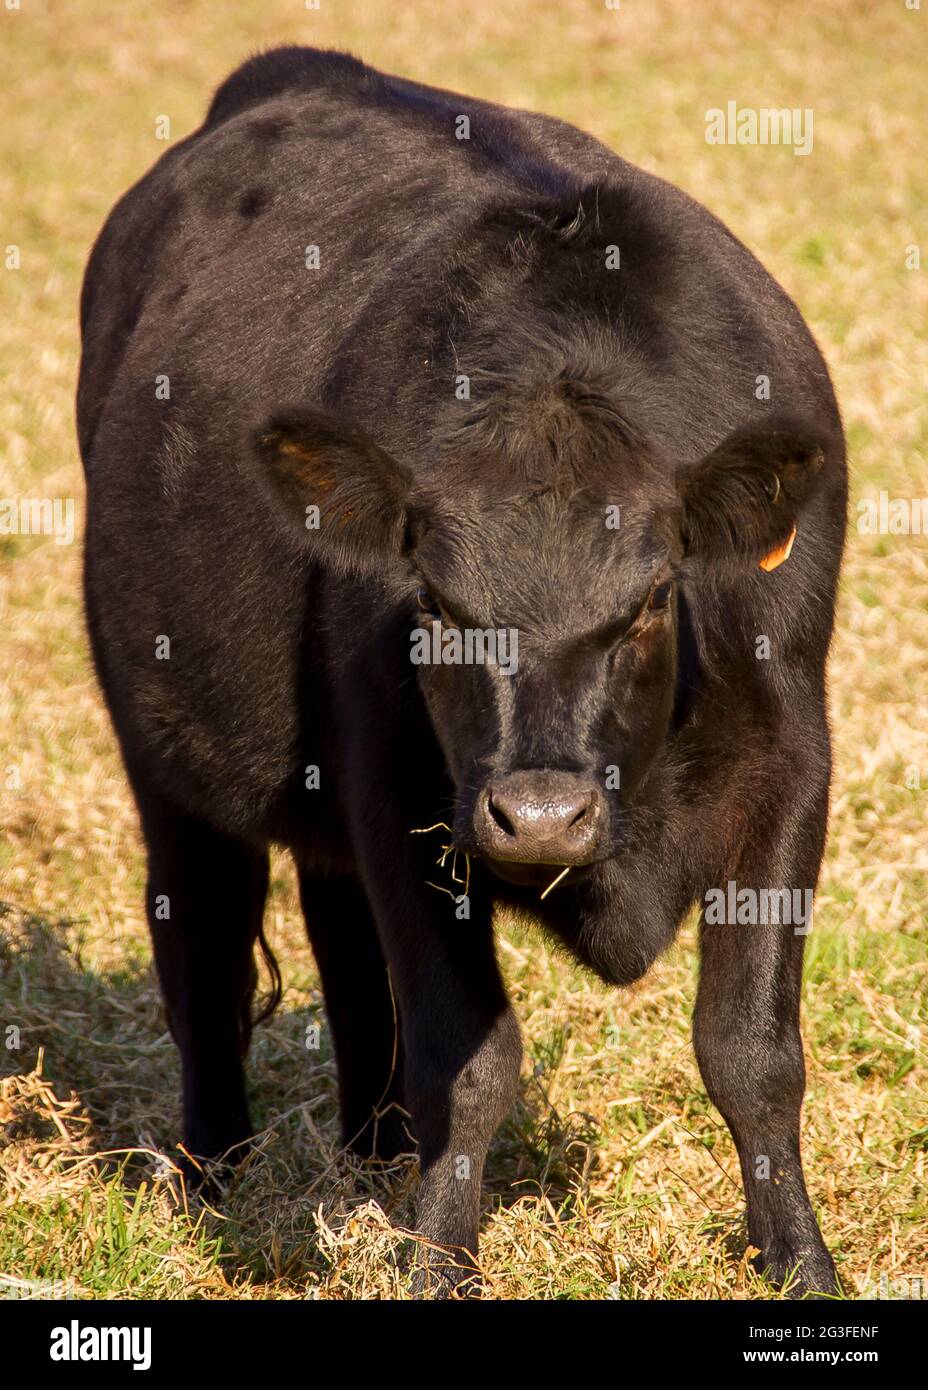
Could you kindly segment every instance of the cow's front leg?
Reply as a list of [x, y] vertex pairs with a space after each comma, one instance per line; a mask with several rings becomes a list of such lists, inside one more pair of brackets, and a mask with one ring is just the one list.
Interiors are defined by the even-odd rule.
[[828, 794], [822, 785], [816, 795], [802, 779], [789, 782], [793, 805], [767, 815], [767, 824], [753, 828], [751, 851], [744, 855], [730, 894], [727, 883], [719, 884], [725, 905], [718, 899], [704, 911], [701, 932], [702, 959], [693, 1037], [698, 1061], [709, 1095], [726, 1120], [737, 1146], [746, 1195], [749, 1240], [759, 1250], [755, 1265], [779, 1285], [796, 1274], [789, 1291], [796, 1297], [808, 1293], [833, 1294], [839, 1290], [833, 1262], [824, 1244], [807, 1194], [800, 1156], [800, 1117], [805, 1075], [799, 1016], [802, 960], [808, 923], [716, 922], [719, 911], [728, 918], [728, 901], [741, 902], [741, 916], [750, 916], [750, 898], [733, 896], [748, 888], [757, 894], [758, 916], [763, 916], [761, 890], [784, 888], [802, 894], [790, 900], [803, 911], [817, 878], [825, 827]]
[[[495, 957], [489, 894], [473, 887], [465, 904], [426, 884], [426, 877], [448, 882], [432, 864], [433, 854], [405, 853], [400, 845], [391, 864], [365, 876], [388, 963], [402, 1025], [405, 1053], [405, 1098], [419, 1148], [421, 1175], [417, 1224], [422, 1237], [413, 1284], [415, 1292], [443, 1297], [452, 1291], [477, 1292], [475, 1274], [482, 1175], [489, 1142], [517, 1094], [522, 1050], [518, 1027], [507, 998]], [[459, 900], [464, 887], [451, 884]]]

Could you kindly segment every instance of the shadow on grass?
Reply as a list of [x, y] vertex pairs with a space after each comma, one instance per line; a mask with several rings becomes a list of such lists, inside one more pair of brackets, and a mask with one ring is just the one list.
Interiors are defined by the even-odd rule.
[[[53, 1104], [33, 1104], [23, 1089], [17, 1105], [0, 1114], [0, 1149], [28, 1160], [37, 1174], [52, 1158], [57, 1169], [82, 1175], [88, 1183], [119, 1184], [130, 1201], [163, 1187], [174, 1193], [169, 1161], [178, 1160], [179, 1062], [165, 1023], [154, 971], [144, 964], [102, 974], [86, 965], [81, 921], [46, 919], [0, 902], [0, 1077], [29, 1076], [41, 1060], [40, 1098], [55, 1097], [72, 1108], [58, 1112]], [[321, 992], [310, 992], [305, 1002], [282, 1007], [253, 1037], [247, 1065], [254, 1125], [260, 1132], [257, 1148], [236, 1171], [214, 1210], [179, 1191], [199, 1240], [204, 1230], [217, 1237], [215, 1260], [231, 1285], [290, 1282], [331, 1273], [333, 1231], [374, 1201], [399, 1228], [412, 1225], [416, 1172], [413, 1158], [383, 1169], [356, 1161], [340, 1150], [335, 1065], [328, 1048]], [[541, 1193], [561, 1207], [586, 1180], [594, 1161], [595, 1130], [586, 1116], [560, 1117], [548, 1101], [539, 1075], [525, 1078], [520, 1099], [492, 1145], [486, 1176], [489, 1209]], [[306, 1048], [314, 1025], [320, 1025], [318, 1051]], [[0, 1178], [7, 1161], [0, 1152]]]

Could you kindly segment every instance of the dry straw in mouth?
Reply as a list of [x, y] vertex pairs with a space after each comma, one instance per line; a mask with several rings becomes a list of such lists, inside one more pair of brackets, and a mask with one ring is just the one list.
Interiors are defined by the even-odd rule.
[[[435, 862], [443, 868], [448, 856], [452, 854], [451, 876], [453, 881], [464, 886], [464, 896], [468, 896], [470, 877], [470, 858], [467, 852], [458, 849], [450, 842], [442, 847], [442, 854]], [[540, 894], [541, 901], [568, 875], [571, 866], [564, 867], [549, 885]], [[423, 834], [442, 829], [451, 834], [451, 829], [445, 822], [438, 822], [428, 827], [415, 828], [410, 831], [411, 834]], [[457, 873], [457, 857], [459, 853], [463, 854], [466, 866], [465, 878], [461, 879]], [[427, 885], [447, 894], [455, 899], [454, 893], [447, 888], [427, 880]]]
[[[452, 855], [451, 877], [454, 882], [463, 886], [465, 898], [469, 893], [470, 871], [470, 858], [466, 851], [459, 850], [450, 842], [442, 847], [442, 855], [435, 861], [441, 868], [445, 865], [448, 855]], [[411, 829], [410, 834], [423, 834], [442, 829], [451, 834], [451, 829], [445, 822], [438, 822], [428, 827]], [[457, 871], [458, 854], [463, 854], [466, 868], [464, 878], [459, 877]], [[449, 888], [427, 881], [427, 885], [448, 894], [456, 901], [456, 896]]]

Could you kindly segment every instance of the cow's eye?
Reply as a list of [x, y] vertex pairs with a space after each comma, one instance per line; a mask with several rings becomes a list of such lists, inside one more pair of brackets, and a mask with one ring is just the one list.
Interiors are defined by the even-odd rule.
[[422, 612], [437, 620], [441, 620], [442, 614], [441, 608], [437, 600], [424, 588], [420, 588], [417, 592], [416, 599], [418, 608]]
[[672, 593], [672, 583], [668, 581], [655, 587], [650, 596], [648, 602], [648, 608], [653, 611], [666, 608], [670, 600]]

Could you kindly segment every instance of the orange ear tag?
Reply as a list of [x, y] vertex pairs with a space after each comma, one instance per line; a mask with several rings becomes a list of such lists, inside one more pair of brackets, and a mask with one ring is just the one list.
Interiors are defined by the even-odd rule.
[[759, 567], [768, 572], [775, 569], [789, 558], [797, 532], [795, 524], [790, 535], [782, 545], [772, 550], [759, 561]]

